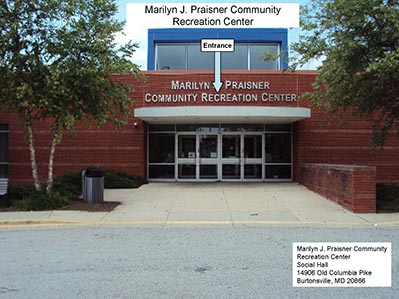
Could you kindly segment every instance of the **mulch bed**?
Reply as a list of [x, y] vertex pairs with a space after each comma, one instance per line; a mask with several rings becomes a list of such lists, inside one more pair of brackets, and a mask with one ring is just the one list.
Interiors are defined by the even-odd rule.
[[81, 211], [98, 212], [109, 212], [111, 211], [121, 203], [119, 202], [106, 202], [106, 201], [102, 203], [88, 203], [84, 202], [81, 200], [72, 200], [70, 205], [69, 207], [64, 209], [65, 210], [77, 210]]
[[[109, 212], [113, 210], [121, 203], [119, 202], [108, 202], [106, 201], [102, 203], [87, 203], [82, 200], [78, 199], [74, 200], [71, 200], [69, 206], [65, 208], [59, 210], [73, 210], [78, 211], [99, 212]], [[4, 212], [19, 211], [15, 206], [1, 207], [0, 205], [0, 212]]]

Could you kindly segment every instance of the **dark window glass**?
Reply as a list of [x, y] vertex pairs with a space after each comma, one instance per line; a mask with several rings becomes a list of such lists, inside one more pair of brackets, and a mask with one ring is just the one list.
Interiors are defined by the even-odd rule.
[[266, 138], [265, 157], [265, 163], [291, 163], [291, 134], [287, 133], [265, 133]]
[[174, 132], [175, 130], [175, 126], [173, 125], [149, 125], [149, 131], [169, 131]]
[[175, 167], [174, 165], [149, 165], [149, 178], [152, 179], [174, 179]]
[[265, 131], [283, 131], [281, 132], [285, 131], [290, 132], [291, 130], [291, 125], [289, 124], [266, 124], [265, 127]]
[[228, 136], [230, 135], [224, 135], [226, 136], [222, 136], [222, 158], [239, 158], [240, 156], [240, 150], [241, 142], [240, 135], [234, 135]]
[[217, 179], [217, 165], [200, 165], [200, 178], [203, 179]]
[[263, 132], [263, 125], [253, 124], [243, 124], [239, 125], [231, 124], [222, 124], [221, 131], [224, 132]]
[[4, 132], [0, 132], [0, 162], [1, 162], [5, 163], [8, 162], [8, 133]]
[[175, 157], [175, 134], [155, 133], [149, 133], [149, 163], [174, 163]]
[[262, 136], [260, 135], [245, 135], [244, 140], [244, 157], [247, 158], [262, 158]]
[[193, 159], [196, 158], [196, 136], [194, 135], [181, 135], [179, 136], [178, 137], [178, 157], [181, 158], [189, 158]]
[[8, 124], [6, 124], [2, 123], [1, 125], [0, 123], [0, 131], [8, 131], [9, 129], [9, 128]]
[[177, 124], [176, 127], [177, 131], [179, 131], [194, 132], [198, 129], [199, 125], [193, 124]]
[[177, 131], [184, 132], [199, 132], [208, 133], [206, 132], [218, 133], [219, 129], [219, 125], [217, 124], [211, 124], [207, 125], [199, 124], [178, 124], [177, 127]]
[[200, 135], [199, 138], [199, 142], [200, 158], [217, 158], [217, 136], [215, 135]]
[[242, 45], [236, 44], [235, 47], [235, 51], [233, 52], [223, 52], [221, 56], [222, 65], [222, 69], [227, 70], [247, 70], [248, 68], [248, 54], [247, 45]]
[[8, 176], [8, 165], [6, 164], [0, 164], [0, 178], [7, 178]]
[[162, 45], [164, 44], [157, 44], [157, 70], [186, 70], [186, 45], [177, 44], [171, 45], [173, 44]]
[[266, 165], [266, 176], [265, 174], [266, 179], [291, 179], [291, 165]]
[[277, 70], [278, 68], [278, 60], [273, 60], [265, 61], [263, 57], [267, 54], [272, 54], [277, 56], [278, 52], [278, 46], [276, 45], [264, 45], [266, 44], [257, 45], [251, 44], [250, 46], [249, 44], [250, 58], [250, 69], [253, 70]]
[[196, 44], [192, 45], [189, 44], [187, 47], [187, 64], [188, 62], [187, 69], [190, 70], [212, 70], [214, 67], [214, 53], [212, 52], [201, 52], [200, 49], [200, 44]]
[[262, 177], [262, 169], [260, 164], [256, 164], [250, 165], [252, 164], [248, 164], [244, 166], [244, 178], [247, 179], [261, 179]]
[[240, 174], [240, 168], [241, 168], [239, 164], [226, 164], [222, 165], [222, 178], [225, 179], [240, 179], [241, 175]]
[[181, 179], [196, 179], [196, 165], [192, 164], [181, 164], [179, 165], [178, 166], [178, 178]]

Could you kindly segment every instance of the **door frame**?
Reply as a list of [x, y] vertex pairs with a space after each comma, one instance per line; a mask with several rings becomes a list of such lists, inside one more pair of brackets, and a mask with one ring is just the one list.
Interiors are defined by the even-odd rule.
[[[211, 132], [177, 132], [175, 139], [175, 176], [175, 180], [179, 182], [214, 182], [219, 181], [220, 175], [220, 155], [221, 153], [219, 145], [220, 143], [220, 134]], [[210, 158], [200, 158], [200, 137], [205, 135], [210, 136], [216, 136], [217, 140], [217, 158], [214, 159]], [[195, 144], [195, 158], [179, 158], [179, 136], [195, 136], [196, 139]], [[216, 165], [217, 173], [217, 177], [214, 179], [210, 179], [208, 178], [204, 179], [200, 178], [200, 165]], [[195, 178], [190, 178], [186, 179], [182, 178], [179, 178], [179, 166], [184, 164], [195, 164]], [[204, 163], [201, 163], [201, 159], [205, 159]]]
[[[265, 141], [264, 132], [222, 132], [220, 139], [220, 156], [219, 165], [220, 171], [219, 180], [226, 182], [261, 182], [264, 180], [265, 170], [264, 159]], [[240, 136], [240, 141], [239, 158], [231, 158], [231, 163], [223, 163], [228, 161], [229, 158], [222, 158], [222, 148], [223, 136]], [[245, 136], [261, 136], [261, 158], [244, 158], [245, 148]], [[240, 178], [234, 179], [223, 179], [222, 174], [223, 176], [222, 169], [224, 164], [238, 164], [233, 162], [238, 160], [240, 170]], [[246, 179], [245, 177], [244, 168], [247, 164], [251, 165], [255, 164], [261, 166], [261, 177], [254, 179]], [[248, 161], [253, 163], [246, 163], [246, 159], [252, 159]]]

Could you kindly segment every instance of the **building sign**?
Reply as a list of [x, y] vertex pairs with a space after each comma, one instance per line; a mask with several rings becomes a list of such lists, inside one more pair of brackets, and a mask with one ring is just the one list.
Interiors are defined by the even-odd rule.
[[136, 27], [145, 25], [148, 28], [251, 28], [288, 28], [299, 27], [299, 12], [300, 8], [299, 3], [227, 3], [223, 2], [219, 3], [154, 3], [148, 4], [148, 2], [142, 3], [127, 3], [127, 9], [128, 19], [137, 20], [141, 22], [135, 22]]
[[156, 93], [148, 92], [144, 94], [144, 102], [157, 104], [166, 103], [205, 103], [207, 104], [229, 102], [233, 103], [246, 102], [284, 102], [293, 103], [297, 101], [297, 94], [293, 93], [280, 93], [273, 91], [272, 87], [269, 81], [239, 81], [225, 80], [224, 83], [223, 88], [219, 93], [215, 93], [211, 82], [205, 81], [186, 81], [172, 80], [170, 83], [170, 92]]

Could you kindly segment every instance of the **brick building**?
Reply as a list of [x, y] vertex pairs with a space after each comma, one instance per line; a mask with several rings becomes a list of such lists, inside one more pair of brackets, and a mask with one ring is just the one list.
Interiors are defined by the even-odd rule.
[[[218, 181], [299, 182], [357, 212], [375, 211], [375, 182], [399, 182], [399, 138], [388, 139], [384, 150], [377, 150], [370, 145], [372, 129], [367, 119], [347, 119], [345, 125], [340, 125], [338, 120], [324, 125], [327, 113], [309, 107], [309, 103], [299, 96], [309, 90], [317, 75], [317, 71], [280, 72], [286, 66], [284, 55], [273, 61], [259, 61], [259, 54], [269, 50], [279, 55], [287, 46], [287, 30], [278, 29], [224, 30], [149, 30], [148, 71], [143, 72], [145, 79], [138, 81], [130, 75], [114, 76], [135, 88], [130, 95], [133, 101], [132, 113], [127, 125], [118, 130], [108, 124], [100, 129], [90, 128], [85, 124], [78, 124], [73, 138], [65, 137], [57, 148], [55, 160], [55, 175], [80, 170], [90, 165], [98, 165], [105, 168], [123, 171], [144, 177], [149, 181], [191, 181], [214, 182]], [[0, 117], [0, 134], [2, 151], [0, 157], [1, 177], [11, 183], [27, 183], [31, 181], [31, 173], [28, 146], [13, 114], [2, 113]], [[200, 53], [198, 41], [202, 38], [234, 38], [237, 50], [232, 54], [222, 53], [222, 89], [217, 93], [212, 84], [214, 80], [213, 53]], [[46, 123], [35, 123], [37, 157], [41, 175], [45, 177], [51, 137]]]

